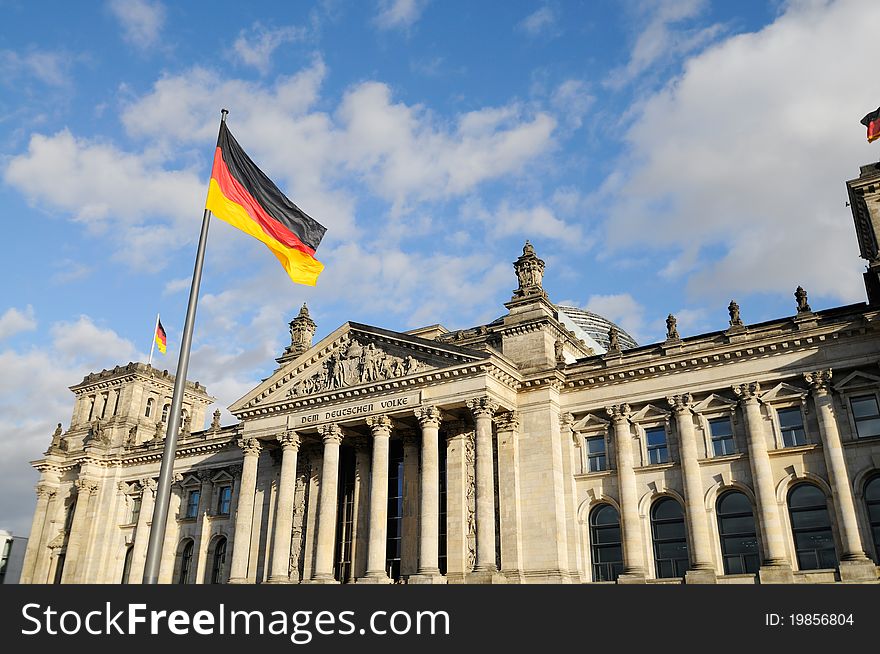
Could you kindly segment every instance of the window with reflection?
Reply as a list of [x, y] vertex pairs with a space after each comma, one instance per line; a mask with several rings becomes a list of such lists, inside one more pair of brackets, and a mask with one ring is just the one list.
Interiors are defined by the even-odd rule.
[[789, 512], [799, 569], [804, 570], [832, 568], [837, 567], [837, 558], [825, 494], [817, 487], [811, 484], [799, 484], [790, 490], [788, 498]]
[[200, 491], [196, 490], [188, 491], [185, 512], [185, 518], [196, 518], [198, 515], [200, 496]]
[[179, 584], [187, 584], [191, 583], [190, 578], [193, 557], [194, 543], [192, 539], [187, 539], [183, 545], [180, 552], [180, 563], [177, 582]]
[[710, 419], [709, 424], [714, 456], [730, 455], [735, 453], [734, 441], [731, 420], [726, 417]]
[[605, 440], [604, 436], [597, 436], [595, 437], [589, 437], [585, 439], [586, 452], [587, 456], [587, 472], [595, 472], [602, 471], [607, 469]]
[[859, 438], [865, 438], [875, 436], [880, 436], [880, 409], [875, 395], [867, 395], [851, 399], [852, 413], [856, 426], [857, 434]]
[[212, 584], [218, 584], [223, 583], [225, 571], [227, 544], [227, 538], [221, 537], [215, 541], [212, 559], [210, 582]]
[[653, 506], [651, 512], [651, 520], [657, 578], [668, 578], [683, 577], [689, 566], [689, 558], [686, 527], [682, 507], [674, 498], [664, 497], [657, 501]]
[[801, 410], [798, 406], [793, 408], [781, 409], [777, 410], [777, 414], [780, 426], [784, 447], [791, 447], [806, 444], [806, 434], [803, 423], [803, 418]]
[[230, 512], [232, 489], [231, 485], [225, 485], [219, 488], [218, 496], [217, 511], [218, 515], [228, 515]]
[[880, 475], [876, 475], [866, 483], [864, 494], [869, 522], [875, 553], [875, 562], [880, 561]]
[[142, 498], [140, 495], [130, 496], [130, 509], [127, 523], [132, 524], [137, 523], [140, 514], [142, 503]]
[[744, 493], [737, 491], [730, 491], [723, 494], [717, 501], [716, 508], [725, 574], [757, 574], [760, 563], [755, 521], [751, 503]]
[[615, 581], [623, 569], [621, 531], [618, 511], [612, 506], [608, 504], [602, 504], [592, 509], [589, 519], [593, 581]]
[[154, 405], [154, 401], [151, 397], [147, 401], [145, 411], [145, 417], [149, 418], [152, 414]]
[[661, 464], [669, 461], [668, 453], [666, 431], [663, 426], [650, 428], [645, 430], [646, 438], [648, 461], [649, 464]]
[[162, 422], [167, 423], [170, 409], [170, 404], [165, 404], [163, 407], [161, 420]]

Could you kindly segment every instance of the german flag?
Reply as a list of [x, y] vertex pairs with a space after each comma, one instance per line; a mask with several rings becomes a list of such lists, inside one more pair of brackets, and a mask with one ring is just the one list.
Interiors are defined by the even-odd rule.
[[293, 282], [314, 286], [325, 265], [314, 258], [315, 252], [327, 229], [305, 213], [289, 200], [267, 176], [254, 164], [229, 131], [224, 120], [221, 125], [213, 166], [206, 206], [214, 215], [264, 243], [280, 261]]
[[867, 127], [867, 139], [869, 143], [880, 138], [880, 107], [878, 109], [868, 114], [859, 122]]
[[167, 338], [166, 333], [162, 325], [160, 320], [157, 320], [157, 324], [155, 336], [155, 341], [161, 353], [164, 354], [166, 353], [167, 345]]

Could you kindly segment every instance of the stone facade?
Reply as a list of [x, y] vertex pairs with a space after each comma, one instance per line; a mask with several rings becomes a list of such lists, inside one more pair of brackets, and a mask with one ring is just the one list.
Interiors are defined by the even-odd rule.
[[[868, 166], [848, 185], [861, 251], [870, 264], [865, 277], [869, 302], [813, 312], [803, 288], [796, 289], [791, 315], [759, 324], [745, 323], [736, 302], [729, 303], [729, 329], [681, 338], [674, 315], [667, 318], [667, 339], [637, 347], [611, 323], [601, 337], [578, 331], [576, 318], [551, 302], [543, 286], [544, 263], [528, 242], [514, 265], [518, 283], [502, 317], [490, 324], [452, 332], [438, 325], [401, 333], [349, 322], [313, 345], [316, 328], [304, 306], [290, 326], [291, 340], [271, 377], [229, 407], [239, 423], [194, 431], [212, 400], [198, 383], [188, 384], [160, 575], [160, 582], [213, 583], [877, 583], [880, 544], [880, 296], [877, 292], [880, 168]], [[42, 473], [22, 583], [140, 581], [164, 435], [163, 408], [170, 400], [173, 377], [138, 363], [91, 375], [71, 389], [77, 397], [69, 430], [59, 426], [44, 457], [33, 464]]]

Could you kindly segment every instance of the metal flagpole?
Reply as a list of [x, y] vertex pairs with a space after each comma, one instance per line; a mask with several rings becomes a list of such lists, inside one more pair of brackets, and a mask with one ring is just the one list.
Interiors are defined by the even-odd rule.
[[[143, 579], [143, 584], [157, 584], [169, 505], [174, 463], [181, 411], [191, 346], [194, 323], [203, 265], [206, 242], [211, 214], [207, 207], [204, 212], [182, 338], [170, 412], [168, 422], [147, 550]], [[227, 109], [221, 109], [221, 129], [228, 113]]]
[[157, 313], [157, 317], [151, 341], [151, 348], [148, 363], [151, 366], [155, 345], [157, 332], [159, 323], [160, 315], [161, 314]]

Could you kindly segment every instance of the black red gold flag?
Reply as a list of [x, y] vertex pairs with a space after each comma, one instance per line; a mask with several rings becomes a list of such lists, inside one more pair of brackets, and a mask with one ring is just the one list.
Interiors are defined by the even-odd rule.
[[880, 107], [878, 109], [868, 114], [859, 122], [867, 127], [867, 139], [869, 143], [880, 138]]
[[325, 265], [315, 259], [315, 251], [323, 238], [326, 228], [309, 216], [286, 197], [278, 188], [252, 161], [237, 142], [223, 122], [221, 126], [213, 166], [206, 206], [214, 215], [264, 243], [280, 261], [293, 282], [314, 286]]
[[167, 338], [166, 333], [162, 325], [160, 320], [157, 320], [157, 323], [155, 335], [155, 341], [161, 353], [164, 354], [166, 353], [167, 345]]

